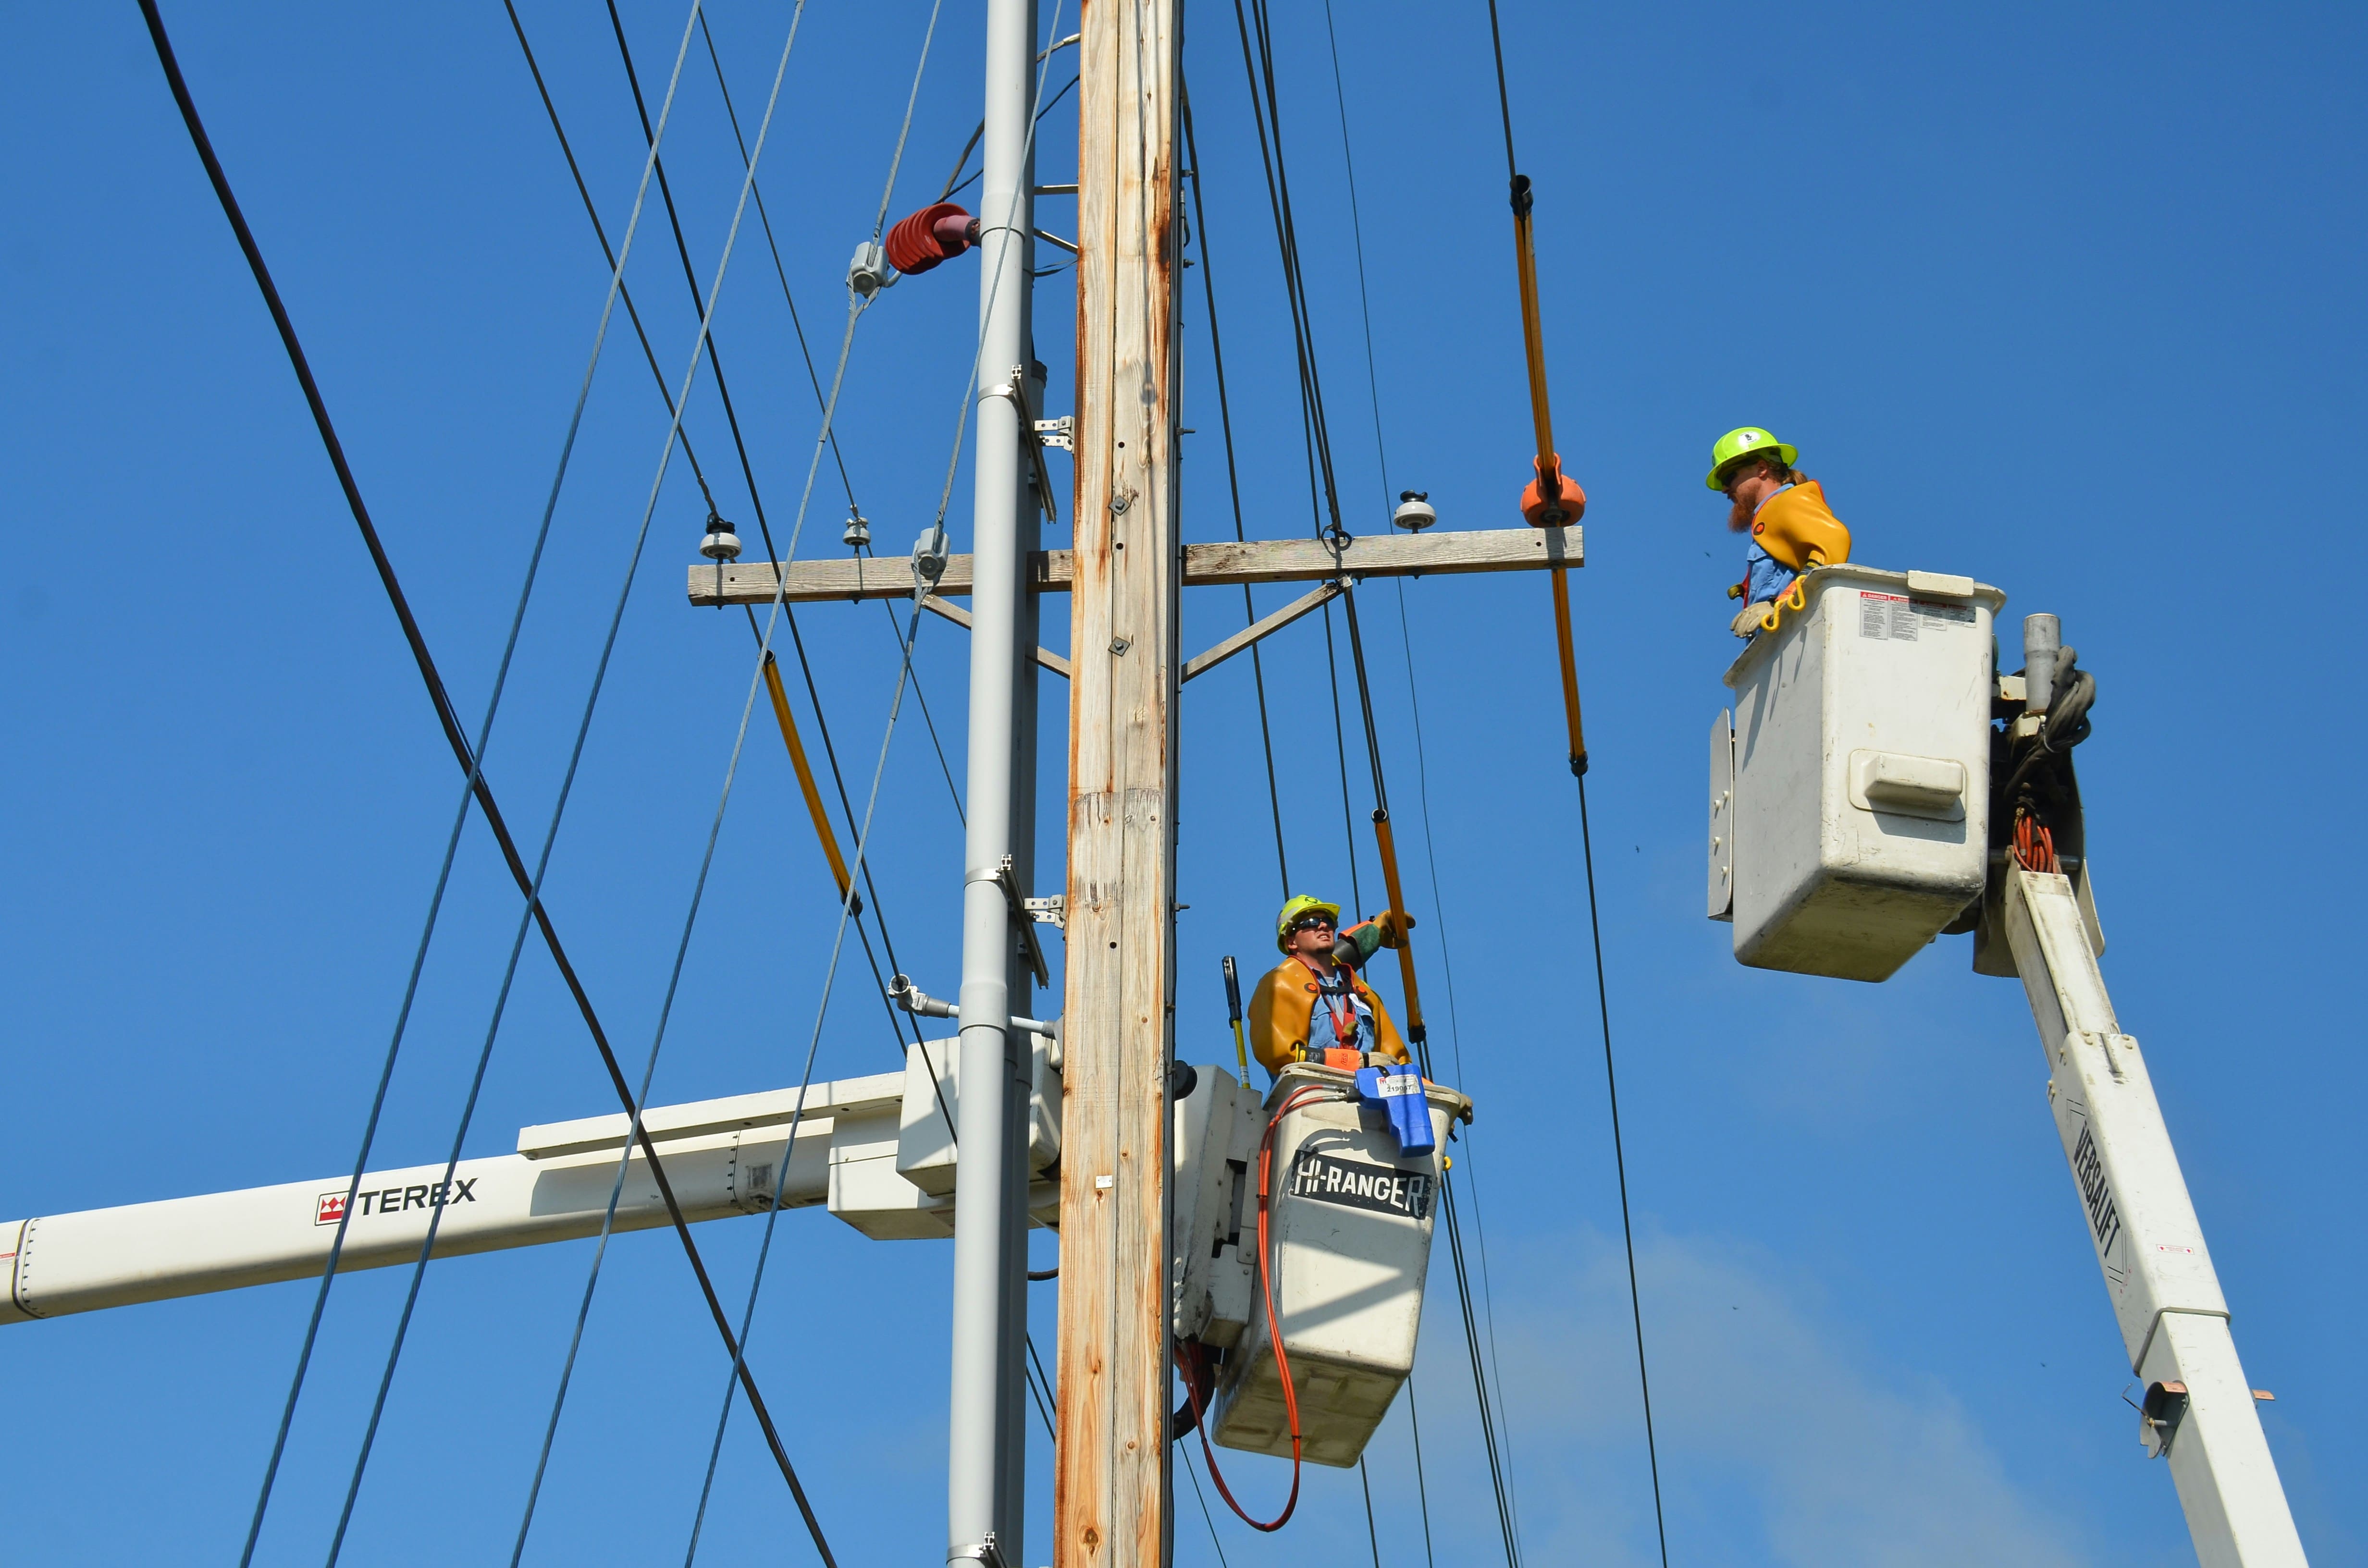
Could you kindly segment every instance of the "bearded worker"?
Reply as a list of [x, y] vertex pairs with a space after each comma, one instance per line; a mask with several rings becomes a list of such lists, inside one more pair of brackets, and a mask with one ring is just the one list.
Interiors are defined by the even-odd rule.
[[1760, 427], [1739, 427], [1716, 440], [1705, 485], [1730, 499], [1729, 529], [1749, 535], [1743, 581], [1728, 588], [1728, 596], [1746, 604], [1730, 623], [1734, 635], [1748, 639], [1766, 629], [1779, 601], [1801, 574], [1817, 566], [1838, 564], [1850, 559], [1850, 533], [1827, 506], [1821, 485], [1794, 470], [1798, 450]]
[[1340, 932], [1338, 905], [1302, 894], [1290, 900], [1278, 915], [1276, 941], [1285, 959], [1258, 982], [1247, 1010], [1251, 1044], [1258, 1060], [1275, 1076], [1293, 1062], [1309, 1062], [1351, 1070], [1367, 1065], [1369, 1056], [1404, 1064], [1410, 1057], [1379, 996], [1358, 975], [1355, 969], [1380, 948], [1397, 946], [1400, 925], [1411, 926], [1411, 919], [1386, 915]]

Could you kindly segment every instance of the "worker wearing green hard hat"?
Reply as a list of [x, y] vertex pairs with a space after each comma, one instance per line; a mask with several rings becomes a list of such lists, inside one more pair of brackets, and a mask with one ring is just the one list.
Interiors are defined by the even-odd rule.
[[1761, 426], [1743, 426], [1726, 432], [1714, 442], [1705, 487], [1727, 495], [1731, 503], [1729, 530], [1749, 535], [1743, 581], [1728, 588], [1728, 597], [1745, 601], [1730, 626], [1735, 634], [1748, 640], [1776, 621], [1775, 602], [1809, 569], [1848, 560], [1850, 535], [1826, 504], [1821, 485], [1794, 470], [1799, 451]]
[[1747, 426], [1729, 431], [1713, 443], [1712, 468], [1705, 478], [1705, 486], [1713, 491], [1725, 491], [1727, 483], [1723, 473], [1732, 466], [1739, 466], [1742, 460], [1756, 453], [1773, 453], [1786, 471], [1797, 460], [1797, 449], [1789, 444], [1781, 442], [1764, 428]]
[[1382, 1001], [1355, 971], [1380, 948], [1395, 946], [1412, 918], [1387, 915], [1339, 930], [1339, 905], [1307, 894], [1288, 899], [1277, 917], [1277, 946], [1285, 955], [1281, 963], [1259, 981], [1247, 1009], [1250, 1041], [1258, 1061], [1276, 1075], [1295, 1062], [1310, 1062], [1337, 1066], [1363, 1066], [1369, 1054], [1404, 1064], [1410, 1058]]

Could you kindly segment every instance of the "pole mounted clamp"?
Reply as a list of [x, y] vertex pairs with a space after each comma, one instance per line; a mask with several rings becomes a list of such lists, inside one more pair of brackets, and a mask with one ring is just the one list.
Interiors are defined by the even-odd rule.
[[930, 997], [916, 987], [907, 975], [900, 972], [893, 977], [889, 989], [890, 997], [904, 1010], [916, 1016], [952, 1019], [959, 1017], [959, 1009], [955, 1004]]
[[988, 1568], [1008, 1568], [993, 1532], [989, 1530], [979, 1543], [951, 1549], [945, 1560], [949, 1565], [959, 1563], [977, 1563]]
[[[985, 390], [984, 396], [1008, 399], [1016, 409], [1032, 467], [1032, 475], [1040, 502], [1047, 521], [1057, 523], [1057, 512], [1048, 470], [1044, 461], [1043, 447], [1050, 443], [1040, 434], [1049, 426], [1067, 426], [1074, 430], [1074, 415], [1056, 421], [1036, 419], [1029, 397], [1027, 367], [1013, 366], [1007, 381]], [[1065, 435], [1056, 444], [1073, 449], [1071, 439]]]
[[1034, 931], [1035, 916], [1030, 907], [1033, 902], [1027, 897], [1018, 882], [1012, 856], [1004, 856], [996, 868], [995, 879], [1007, 902], [1012, 925], [1018, 932], [1019, 944], [1039, 985], [1050, 989], [1049, 969]]

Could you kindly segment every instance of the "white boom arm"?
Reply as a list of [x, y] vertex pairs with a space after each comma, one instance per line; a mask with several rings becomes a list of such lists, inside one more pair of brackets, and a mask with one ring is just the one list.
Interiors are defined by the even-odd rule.
[[[0, 1223], [0, 1324], [311, 1277], [325, 1265], [350, 1179], [338, 1176]], [[453, 1256], [573, 1239], [598, 1233], [613, 1184], [628, 1119], [612, 1116], [521, 1130], [517, 1154], [461, 1161], [447, 1184], [443, 1164], [371, 1172], [361, 1182], [339, 1261], [340, 1272], [408, 1263], [418, 1256], [432, 1214], [441, 1209], [435, 1256]], [[786, 1149], [794, 1092], [652, 1109], [645, 1119], [687, 1221], [764, 1211]], [[901, 1103], [903, 1074], [814, 1085], [781, 1185], [782, 1208], [811, 1206], [827, 1196], [834, 1108], [869, 1100]], [[670, 1223], [643, 1155], [635, 1151], [619, 1199], [615, 1229], [643, 1229]]]
[[[952, 1223], [958, 1073], [951, 1040], [907, 1047], [906, 1071], [831, 1082], [793, 1088], [648, 1109], [643, 1120], [687, 1221], [765, 1212], [778, 1186], [782, 1209], [827, 1204], [830, 1212], [876, 1240], [947, 1237]], [[343, 1176], [0, 1222], [0, 1324], [315, 1276], [324, 1267], [351, 1179]], [[517, 1154], [460, 1161], [448, 1182], [442, 1164], [370, 1172], [359, 1183], [338, 1265], [339, 1272], [406, 1264], [418, 1256], [431, 1216], [440, 1211], [434, 1256], [456, 1256], [588, 1237], [599, 1232], [629, 1130], [627, 1116], [614, 1114], [520, 1129]], [[1037, 1033], [1028, 1165], [1032, 1176], [1058, 1159], [1060, 1085], [1057, 1043]], [[630, 1160], [613, 1225], [621, 1232], [671, 1223], [640, 1148]], [[1056, 1216], [1057, 1190], [1040, 1179], [1030, 1187], [1030, 1210], [1042, 1221]]]
[[2150, 1455], [2166, 1455], [2203, 1568], [2285, 1568], [2306, 1562], [2230, 1332], [2227, 1310], [2136, 1040], [2121, 1032], [2072, 886], [2065, 875], [2033, 873], [2007, 867], [2006, 931], [2049, 1062], [2048, 1096], [2134, 1371], [2146, 1387], [2141, 1438]]

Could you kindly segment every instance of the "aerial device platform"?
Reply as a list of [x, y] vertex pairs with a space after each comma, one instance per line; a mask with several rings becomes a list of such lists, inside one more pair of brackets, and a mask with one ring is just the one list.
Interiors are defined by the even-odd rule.
[[1736, 960], [1756, 967], [1861, 981], [1884, 981], [1943, 932], [1974, 933], [1975, 971], [2021, 978], [2047, 1062], [2046, 1095], [2135, 1379], [2143, 1451], [2166, 1460], [2204, 1568], [2301, 1564], [2305, 1561], [2268, 1443], [2231, 1335], [2229, 1314], [2136, 1038], [2123, 1032], [2097, 961], [2103, 950], [2071, 749], [2088, 736], [2095, 686], [2051, 614], [2025, 619], [2022, 673], [2002, 674], [1990, 625], [2005, 596], [1965, 577], [1875, 571], [1854, 563], [1807, 572], [1725, 677], [1737, 699], [1713, 725], [1710, 759], [1708, 915], [1733, 923]]

